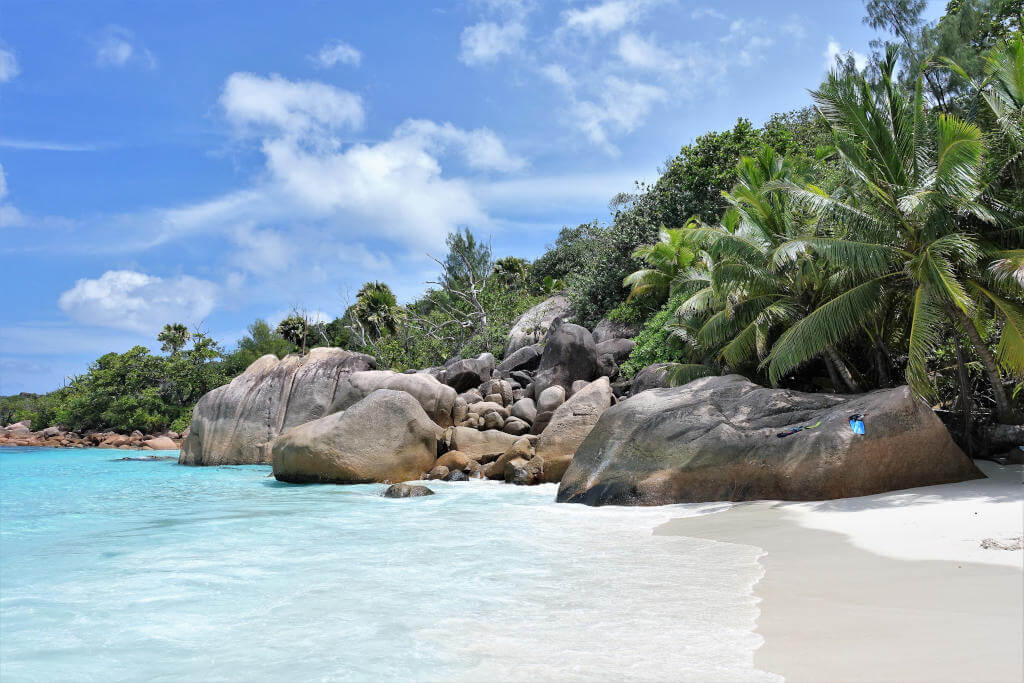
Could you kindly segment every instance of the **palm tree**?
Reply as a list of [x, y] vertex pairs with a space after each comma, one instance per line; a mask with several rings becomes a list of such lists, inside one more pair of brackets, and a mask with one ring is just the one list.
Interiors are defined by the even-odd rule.
[[364, 337], [379, 338], [385, 331], [392, 334], [396, 332], [401, 311], [395, 295], [388, 285], [382, 282], [372, 281], [364, 284], [357, 293], [355, 304], [352, 311], [354, 320], [362, 328]]
[[[638, 296], [651, 296], [663, 301], [669, 296], [673, 289], [673, 284], [679, 273], [693, 261], [695, 253], [687, 246], [684, 229], [667, 229], [663, 227], [659, 230], [659, 241], [653, 244], [637, 247], [632, 256], [643, 261], [649, 266], [628, 275], [623, 281], [623, 286], [631, 288], [629, 299]], [[688, 226], [695, 222], [692, 218]]]
[[[838, 293], [786, 331], [771, 350], [768, 359], [769, 378], [774, 382], [801, 363], [842, 341], [875, 325], [887, 306], [893, 306], [907, 325], [908, 359], [906, 377], [913, 390], [924, 397], [934, 396], [926, 364], [943, 337], [958, 328], [970, 341], [992, 388], [1000, 421], [1011, 422], [1017, 419], [1001, 380], [1000, 362], [1008, 372], [1024, 372], [1024, 339], [1014, 332], [1024, 317], [1023, 309], [989, 286], [982, 263], [991, 247], [982, 231], [1001, 233], [998, 212], [993, 210], [982, 176], [982, 139], [979, 127], [950, 114], [939, 114], [929, 126], [919, 77], [914, 93], [908, 93], [893, 80], [898, 57], [891, 48], [880, 66], [882, 79], [875, 90], [862, 74], [832, 75], [813, 95], [818, 111], [832, 126], [837, 152], [850, 178], [844, 193], [831, 196], [817, 188], [785, 181], [774, 184], [801, 206], [816, 213], [828, 234], [792, 239], [779, 246], [773, 259], [780, 264], [813, 253], [843, 276]], [[976, 324], [985, 299], [1006, 319], [999, 361], [989, 350]]]
[[172, 324], [166, 324], [158, 335], [156, 339], [162, 343], [160, 349], [173, 355], [177, 354], [188, 342], [191, 336], [187, 326], [181, 323], [176, 323]]
[[[790, 239], [813, 235], [815, 224], [813, 217], [794, 208], [786, 195], [770, 188], [783, 181], [800, 182], [791, 163], [766, 145], [753, 157], [742, 157], [737, 166], [737, 183], [731, 191], [723, 194], [730, 207], [719, 226], [691, 226], [684, 231], [686, 240], [707, 252], [705, 273], [688, 273], [687, 284], [692, 293], [676, 311], [682, 321], [703, 313], [707, 314], [698, 326], [682, 325], [682, 329], [703, 348], [714, 351], [718, 359], [735, 368], [764, 360], [781, 331], [812, 311], [822, 300], [828, 274], [816, 260], [806, 255], [791, 262], [777, 263], [774, 258], [776, 249]], [[820, 354], [835, 387], [857, 392], [859, 386], [834, 348], [829, 347]]]

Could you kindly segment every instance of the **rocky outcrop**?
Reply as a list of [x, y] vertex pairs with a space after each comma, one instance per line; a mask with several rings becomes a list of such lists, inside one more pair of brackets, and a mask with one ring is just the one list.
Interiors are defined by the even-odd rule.
[[505, 352], [506, 358], [523, 347], [540, 342], [545, 337], [552, 322], [557, 318], [571, 320], [571, 308], [568, 300], [563, 294], [557, 294], [530, 308], [517, 319], [509, 332]]
[[[561, 481], [557, 500], [589, 504], [652, 505], [686, 502], [769, 499], [814, 500], [867, 495], [899, 489], [967, 480], [983, 476], [952, 440], [942, 422], [904, 386], [857, 395], [812, 394], [760, 387], [737, 375], [700, 379], [680, 387], [646, 390], [605, 411], [577, 451]], [[866, 434], [854, 434], [848, 419], [853, 414], [865, 414]]]
[[445, 368], [445, 383], [457, 392], [462, 392], [479, 386], [490, 379], [495, 366], [495, 360], [493, 355], [485, 352], [476, 358], [459, 360], [452, 363]]
[[190, 433], [183, 443], [179, 463], [187, 465], [270, 464], [271, 458], [270, 445], [275, 438], [288, 429], [344, 409], [343, 402], [352, 398], [347, 379], [354, 373], [373, 369], [376, 364], [372, 357], [333, 348], [316, 348], [305, 356], [289, 355], [280, 360], [272, 355], [262, 356], [231, 382], [204, 395], [194, 408]]
[[518, 349], [505, 357], [505, 359], [497, 365], [496, 370], [501, 375], [506, 376], [513, 372], [520, 371], [531, 371], [536, 370], [539, 365], [542, 353], [542, 349], [540, 344], [532, 344]]
[[543, 481], [550, 482], [560, 481], [578, 448], [596, 424], [603, 413], [611, 405], [612, 395], [610, 385], [606, 377], [602, 377], [587, 385], [555, 410], [549, 423], [540, 435], [536, 449], [536, 455], [543, 460]]
[[346, 410], [294, 427], [275, 439], [272, 445], [273, 473], [277, 480], [294, 483], [328, 483], [349, 484], [379, 482], [389, 483], [417, 479], [434, 465], [441, 428], [431, 421], [418, 401], [405, 391], [378, 389]]
[[544, 349], [534, 383], [534, 395], [539, 397], [546, 388], [557, 385], [565, 389], [567, 393], [571, 393], [572, 383], [578, 380], [591, 381], [599, 375], [598, 355], [592, 336], [586, 328], [556, 319], [552, 324], [545, 339]]
[[629, 339], [617, 338], [612, 338], [596, 344], [596, 348], [598, 357], [611, 356], [618, 364], [628, 359], [636, 343]]
[[143, 444], [153, 450], [178, 450], [178, 445], [172, 438], [165, 436], [161, 436], [144, 440]]
[[398, 390], [413, 396], [432, 420], [443, 427], [451, 424], [457, 392], [426, 373], [407, 374], [372, 370], [376, 363], [371, 356], [327, 347], [313, 349], [307, 356], [290, 355], [280, 360], [271, 355], [260, 358], [230, 383], [205, 394], [194, 408], [190, 435], [183, 441], [179, 463], [187, 465], [265, 464], [271, 463], [271, 442], [281, 434], [291, 428], [346, 409], [378, 389]]
[[480, 431], [476, 429], [467, 427], [455, 427], [452, 431], [450, 439], [451, 449], [459, 451], [473, 460], [480, 461], [486, 461], [502, 454], [522, 437], [495, 430], [488, 430]]
[[665, 363], [657, 363], [648, 366], [639, 371], [633, 378], [630, 389], [632, 395], [654, 388], [663, 388], [668, 386], [667, 371], [669, 364]]
[[597, 324], [592, 332], [595, 342], [599, 344], [605, 341], [613, 339], [629, 339], [635, 337], [642, 330], [642, 323], [628, 323], [613, 321], [605, 317]]
[[[158, 435], [146, 435], [137, 430], [128, 435], [109, 431], [99, 431], [91, 430], [81, 434], [55, 426], [51, 426], [37, 431], [30, 431], [28, 420], [0, 428], [0, 447], [93, 448], [131, 450], [175, 450], [179, 448], [181, 437], [173, 431], [168, 431]], [[148, 458], [122, 458], [122, 460], [154, 460], [153, 456]]]

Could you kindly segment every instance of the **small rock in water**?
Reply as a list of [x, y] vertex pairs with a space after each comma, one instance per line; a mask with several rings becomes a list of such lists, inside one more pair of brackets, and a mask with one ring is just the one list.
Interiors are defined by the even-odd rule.
[[460, 470], [454, 470], [450, 471], [448, 475], [444, 477], [444, 481], [450, 481], [448, 482], [459, 481], [465, 481], [469, 479], [466, 473]]
[[395, 484], [390, 486], [384, 491], [382, 495], [389, 498], [396, 498], [417, 497], [435, 494], [432, 490], [424, 486], [419, 485]]

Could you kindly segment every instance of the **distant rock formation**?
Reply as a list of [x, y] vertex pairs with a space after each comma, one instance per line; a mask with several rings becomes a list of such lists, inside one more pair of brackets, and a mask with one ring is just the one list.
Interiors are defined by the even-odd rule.
[[522, 347], [538, 343], [545, 337], [552, 322], [557, 318], [561, 318], [566, 321], [571, 320], [571, 307], [567, 297], [561, 294], [557, 294], [532, 307], [518, 317], [508, 334], [505, 355], [506, 359]]
[[[856, 395], [814, 394], [761, 387], [737, 375], [703, 378], [679, 387], [646, 390], [605, 411], [577, 451], [561, 481], [557, 501], [602, 505], [656, 505], [685, 502], [754, 500], [759, 499], [814, 500], [867, 495], [898, 489], [962, 481], [983, 476], [952, 440], [941, 420], [905, 386]], [[848, 419], [854, 414], [864, 415], [865, 434], [855, 434]]]
[[450, 425], [456, 392], [427, 373], [407, 374], [373, 370], [377, 361], [368, 355], [325, 347], [311, 350], [306, 356], [290, 355], [280, 360], [271, 355], [260, 358], [231, 382], [204, 395], [194, 408], [190, 435], [183, 442], [179, 462], [186, 465], [271, 464], [272, 441], [288, 429], [346, 409], [378, 389], [400, 390], [413, 396], [432, 420], [442, 427]]

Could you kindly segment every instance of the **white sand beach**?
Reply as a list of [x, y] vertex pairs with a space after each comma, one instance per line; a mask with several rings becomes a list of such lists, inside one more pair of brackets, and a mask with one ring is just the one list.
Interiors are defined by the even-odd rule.
[[675, 520], [660, 527], [655, 533], [688, 536], [754, 546], [766, 551], [760, 560], [766, 573], [754, 590], [761, 601], [757, 630], [766, 640], [755, 656], [756, 667], [785, 677], [787, 681], [1024, 681], [1024, 551], [1003, 549], [1018, 546], [1024, 531], [1024, 467], [977, 463], [989, 478], [956, 484], [927, 487], [858, 498], [806, 503], [766, 502], [742, 504], [720, 514]]

